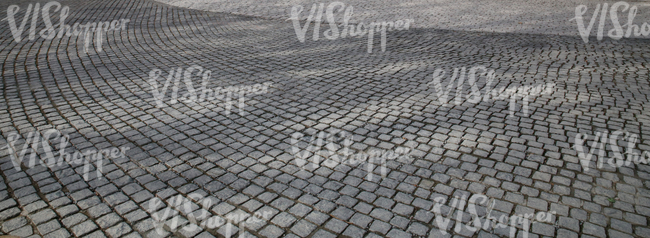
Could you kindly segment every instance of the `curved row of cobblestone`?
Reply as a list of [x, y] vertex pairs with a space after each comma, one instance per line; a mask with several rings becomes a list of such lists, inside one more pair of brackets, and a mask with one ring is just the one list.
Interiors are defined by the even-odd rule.
[[[366, 38], [353, 38], [298, 42], [291, 22], [184, 9], [146, 0], [61, 1], [70, 8], [69, 23], [131, 19], [125, 31], [107, 33], [102, 53], [95, 46], [84, 52], [82, 36], [50, 40], [40, 39], [16, 43], [6, 22], [0, 26], [0, 56], [3, 60], [0, 123], [4, 146], [12, 135], [55, 128], [70, 136], [69, 153], [128, 146], [125, 156], [104, 162], [101, 180], [91, 172], [89, 182], [83, 180], [84, 166], [67, 164], [51, 168], [23, 163], [21, 171], [15, 169], [7, 149], [1, 150], [0, 234], [54, 237], [157, 237], [149, 203], [154, 196], [166, 200], [180, 195], [201, 194], [218, 202], [204, 209], [218, 216], [240, 213], [270, 212], [261, 224], [247, 225], [243, 231], [256, 236], [390, 236], [395, 237], [439, 235], [431, 210], [434, 198], [477, 193], [498, 199], [498, 212], [508, 215], [551, 210], [558, 212], [551, 224], [535, 223], [530, 236], [646, 236], [650, 205], [650, 167], [641, 164], [621, 168], [583, 171], [572, 144], [576, 133], [623, 130], [640, 135], [638, 150], [650, 150], [648, 107], [650, 87], [647, 77], [649, 52], [646, 39], [593, 41], [586, 45], [579, 37], [502, 33], [487, 33], [416, 28], [389, 33], [386, 52], [366, 53]], [[312, 171], [298, 169], [291, 151], [291, 137], [297, 131], [308, 135], [336, 129], [354, 134], [353, 149], [366, 152], [375, 147], [390, 150], [400, 146], [416, 148], [410, 159], [391, 161], [387, 178], [367, 179], [365, 165], [324, 166]], [[554, 93], [531, 98], [529, 116], [525, 116], [518, 105], [516, 116], [510, 116], [507, 100], [442, 106], [433, 87], [428, 85], [435, 70], [477, 66], [494, 69], [497, 76], [496, 88], [555, 82]], [[194, 64], [212, 70], [212, 87], [274, 82], [267, 94], [253, 95], [245, 101], [244, 116], [237, 109], [227, 115], [223, 103], [203, 102], [192, 104], [163, 102], [165, 106], [158, 108], [148, 81], [151, 69], [188, 68]], [[172, 230], [169, 218], [163, 236], [194, 237], [226, 235], [226, 225], [214, 229]], [[509, 231], [487, 229], [461, 236], [507, 236]], [[17, 3], [23, 13], [27, 3], [1, 2], [0, 10]], [[188, 224], [189, 216], [181, 210], [180, 225]], [[194, 200], [193, 211], [201, 211], [202, 202]], [[486, 83], [483, 79], [477, 83], [483, 89]]]

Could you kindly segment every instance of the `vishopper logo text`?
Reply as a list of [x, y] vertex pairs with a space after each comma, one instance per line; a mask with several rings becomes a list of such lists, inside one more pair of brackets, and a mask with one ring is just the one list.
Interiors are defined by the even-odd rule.
[[[449, 94], [454, 87], [454, 84], [457, 80], [455, 99], [455, 104], [458, 105], [463, 102], [463, 94], [462, 94], [466, 78], [471, 89], [471, 93], [466, 98], [468, 103], [479, 103], [480, 101], [487, 102], [491, 99], [496, 100], [501, 100], [510, 99], [510, 115], [514, 116], [517, 98], [523, 98], [523, 103], [522, 107], [525, 116], [528, 116], [528, 105], [529, 97], [539, 96], [539, 95], [552, 93], [555, 83], [550, 83], [545, 85], [513, 87], [509, 88], [502, 87], [491, 89], [493, 83], [495, 78], [494, 70], [488, 70], [486, 67], [480, 66], [471, 67], [468, 73], [466, 67], [459, 68], [455, 68], [451, 76], [451, 80], [447, 85], [446, 90], [443, 90], [442, 81], [446, 74], [445, 70], [441, 69], [435, 69], [433, 76], [433, 81], [427, 84], [433, 84], [440, 102], [444, 106], [449, 106], [448, 101]], [[486, 76], [485, 94], [483, 97], [477, 85], [480, 76]]]
[[[291, 142], [292, 147], [291, 151], [295, 158], [295, 163], [300, 169], [312, 171], [320, 167], [321, 165], [332, 169], [340, 164], [355, 166], [363, 163], [367, 163], [367, 175], [366, 179], [370, 181], [373, 179], [373, 172], [377, 162], [381, 166], [380, 171], [382, 178], [386, 177], [387, 173], [386, 162], [397, 159], [408, 159], [412, 148], [400, 147], [396, 148], [395, 151], [389, 150], [371, 150], [368, 152], [362, 152], [354, 153], [350, 147], [353, 142], [353, 137], [342, 131], [331, 133], [321, 132], [317, 134], [309, 136], [304, 135], [303, 133], [297, 132], [292, 135]], [[305, 150], [301, 149], [299, 145], [303, 145], [307, 144]]]
[[[126, 29], [126, 25], [130, 20], [124, 19], [102, 22], [88, 22], [84, 24], [75, 23], [71, 26], [65, 23], [66, 19], [69, 15], [69, 6], [62, 6], [58, 1], [52, 1], [47, 3], [41, 8], [39, 3], [29, 4], [23, 16], [22, 22], [18, 25], [15, 18], [20, 9], [19, 5], [10, 5], [7, 9], [7, 20], [16, 43], [21, 42], [23, 33], [28, 19], [32, 14], [31, 23], [31, 27], [29, 33], [29, 40], [34, 40], [37, 32], [37, 27], [40, 14], [46, 27], [38, 33], [44, 39], [51, 40], [56, 37], [61, 38], [65, 35], [66, 37], [77, 36], [83, 33], [85, 41], [84, 47], [85, 53], [88, 53], [88, 49], [91, 39], [91, 33], [95, 34], [95, 43], [97, 52], [103, 52], [102, 43], [104, 38], [103, 34], [109, 31], [117, 31]], [[50, 12], [54, 6], [54, 14], [59, 10], [59, 21], [58, 25], [53, 25]]]
[[[454, 231], [459, 234], [463, 228], [471, 232], [475, 232], [482, 229], [486, 231], [497, 228], [510, 228], [509, 238], [515, 238], [517, 224], [523, 228], [523, 238], [527, 238], [531, 224], [537, 222], [543, 222], [550, 223], [553, 216], [557, 213], [554, 211], [523, 214], [508, 216], [503, 214], [497, 218], [491, 215], [495, 204], [495, 200], [481, 194], [474, 194], [469, 199], [469, 204], [465, 194], [461, 197], [455, 196], [450, 203], [450, 208], [448, 214], [444, 215], [442, 211], [443, 205], [447, 202], [447, 198], [439, 197], [434, 198], [435, 204], [431, 211], [436, 215], [435, 221], [441, 233], [446, 236], [449, 223], [453, 219], [452, 215], [455, 208], [459, 210], [456, 215]], [[476, 205], [486, 204], [485, 216], [479, 216], [479, 210]], [[468, 213], [471, 217], [467, 223], [463, 223], [463, 216]], [[467, 202], [467, 213], [463, 211], [465, 208]]]
[[[346, 9], [344, 2], [333, 2], [328, 5], [325, 13], [330, 29], [324, 31], [324, 37], [329, 40], [335, 40], [339, 38], [354, 37], [362, 37], [368, 33], [367, 53], [372, 53], [375, 32], [381, 32], [381, 48], [384, 53], [386, 49], [386, 43], [387, 31], [400, 30], [408, 30], [413, 20], [411, 19], [392, 21], [372, 22], [367, 25], [362, 22], [355, 24], [350, 22], [353, 12], [353, 7], [349, 5]], [[320, 26], [323, 14], [324, 7], [324, 3], [313, 4], [304, 26], [300, 26], [300, 15], [303, 10], [303, 6], [297, 5], [292, 7], [289, 20], [293, 20], [293, 26], [299, 41], [304, 42], [306, 33], [311, 22], [314, 21], [313, 40], [318, 41], [320, 37]], [[343, 30], [339, 30], [339, 26], [335, 21], [335, 14], [345, 11], [342, 18], [343, 22], [341, 26]]]
[[[174, 104], [180, 101], [186, 103], [209, 102], [213, 101], [217, 102], [224, 101], [226, 114], [230, 114], [231, 108], [233, 103], [231, 99], [234, 95], [238, 95], [239, 111], [240, 115], [244, 116], [245, 95], [260, 94], [268, 92], [268, 87], [273, 84], [270, 82], [260, 84], [237, 86], [223, 87], [219, 87], [212, 89], [208, 88], [208, 84], [211, 76], [211, 70], [205, 70], [200, 66], [195, 65], [188, 68], [184, 71], [183, 68], [172, 69], [167, 75], [166, 81], [162, 84], [162, 88], [159, 87], [157, 82], [162, 74], [162, 70], [158, 69], [151, 70], [149, 74], [149, 83], [151, 87], [153, 95], [158, 107], [164, 107], [163, 100], [168, 89], [170, 82], [173, 82], [170, 104]], [[194, 88], [192, 79], [194, 72], [198, 76], [202, 77], [201, 89], [199, 90]], [[181, 75], [183, 78], [187, 92], [179, 98], [178, 93], [180, 86]]]
[[[650, 161], [650, 151], [643, 151], [641, 154], [634, 151], [635, 147], [636, 147], [638, 135], [630, 133], [626, 131], [616, 131], [610, 134], [606, 131], [602, 132], [597, 132], [593, 138], [586, 134], [576, 134], [574, 147], [578, 153], [579, 160], [584, 170], [587, 171], [590, 169], [590, 163], [597, 160], [596, 165], [598, 169], [602, 168], [605, 160], [606, 147], [612, 150], [613, 157], [607, 159], [607, 164], [615, 168], [624, 166], [629, 166], [632, 164], [648, 164]], [[624, 152], [618, 145], [619, 138], [625, 139], [627, 147]], [[591, 149], [588, 148], [588, 140], [592, 140], [591, 145]], [[598, 155], [595, 159], [593, 156], [596, 150], [598, 150]], [[622, 155], [627, 154], [627, 159]]]
[[[607, 35], [612, 39], [617, 40], [623, 37], [628, 38], [634, 33], [634, 36], [646, 36], [650, 35], [650, 25], [645, 22], [640, 26], [633, 23], [638, 11], [637, 6], [631, 6], [626, 2], [614, 2], [608, 12], [608, 3], [602, 3], [602, 9], [600, 3], [597, 4], [589, 22], [588, 26], [585, 27], [585, 23], [582, 16], [587, 12], [587, 5], [580, 5], [575, 8], [575, 18], [571, 19], [576, 21], [579, 33], [585, 43], [589, 43], [589, 38], [599, 13], [600, 17], [597, 30], [597, 39], [598, 41], [602, 40], [604, 28], [606, 21], [607, 15], [609, 12], [609, 17], [614, 28], [607, 31]], [[618, 16], [619, 8], [621, 13], [628, 12], [627, 20], [626, 24], [621, 25]], [[626, 27], [625, 31], [622, 27]]]
[[[168, 199], [166, 204], [159, 198], [155, 197], [151, 199], [148, 204], [148, 212], [151, 213], [154, 221], [154, 227], [157, 233], [161, 236], [165, 234], [165, 224], [170, 231], [175, 232], [183, 225], [182, 229], [187, 232], [194, 232], [198, 229], [211, 230], [226, 225], [224, 237], [230, 237], [234, 233], [232, 223], [239, 224], [240, 237], [243, 237], [246, 225], [264, 222], [263, 219], [269, 220], [273, 212], [269, 210], [262, 212], [256, 212], [253, 214], [232, 212], [222, 217], [217, 215], [213, 216], [208, 210], [217, 205], [213, 200], [198, 193], [187, 194], [187, 198], [180, 194], [174, 197]], [[185, 214], [190, 223], [186, 225], [180, 222], [178, 212]], [[201, 205], [201, 207], [196, 206], [193, 201]], [[163, 206], [165, 209], [159, 211]]]
[[[73, 153], [66, 152], [66, 150], [70, 137], [55, 129], [50, 129], [42, 132], [29, 132], [26, 138], [22, 139], [20, 135], [16, 133], [12, 133], [8, 135], [6, 148], [16, 171], [21, 171], [25, 154], [31, 148], [29, 162], [24, 164], [29, 168], [34, 168], [37, 164], [51, 168], [61, 166], [65, 163], [72, 165], [80, 165], [85, 163], [83, 177], [85, 181], [89, 180], [90, 163], [95, 162], [96, 175], [99, 180], [102, 176], [103, 158], [111, 158], [115, 159], [125, 156], [125, 152], [130, 149], [129, 147], [111, 148], [96, 150], [93, 149], [82, 152], [76, 151]], [[58, 161], [55, 152], [50, 145], [50, 143], [54, 144], [57, 139], [59, 143]], [[18, 151], [20, 143], [22, 143], [22, 147]], [[38, 152], [41, 152], [41, 156], [37, 156]], [[42, 150], [38, 150], [40, 145]]]

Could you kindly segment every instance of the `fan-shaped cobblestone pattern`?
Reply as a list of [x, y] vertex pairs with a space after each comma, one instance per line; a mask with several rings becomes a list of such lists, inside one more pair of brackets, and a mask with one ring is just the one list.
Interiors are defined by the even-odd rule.
[[[86, 54], [82, 36], [15, 41], [5, 20], [0, 25], [0, 57], [3, 61], [0, 120], [3, 148], [0, 152], [0, 233], [29, 237], [156, 237], [160, 236], [189, 237], [225, 236], [226, 225], [214, 229], [172, 230], [168, 222], [163, 235], [156, 233], [149, 202], [155, 196], [168, 202], [177, 195], [201, 194], [216, 202], [204, 209], [213, 215], [270, 211], [261, 224], [232, 228], [235, 233], [274, 237], [392, 236], [397, 237], [441, 235], [431, 211], [435, 197], [451, 198], [465, 194], [484, 194], [498, 201], [494, 213], [509, 215], [554, 210], [557, 214], [551, 223], [533, 223], [529, 237], [553, 236], [572, 237], [648, 237], [647, 219], [650, 215], [650, 168], [646, 165], [583, 170], [572, 145], [576, 133], [623, 130], [640, 135], [637, 150], [650, 150], [648, 60], [650, 50], [647, 40], [633, 39], [591, 41], [586, 45], [579, 37], [505, 33], [489, 33], [418, 28], [389, 33], [386, 52], [366, 53], [366, 39], [354, 38], [298, 42], [291, 22], [186, 9], [146, 0], [114, 1], [61, 1], [70, 7], [69, 23], [131, 19], [125, 31], [108, 32], [100, 53], [93, 46]], [[507, 100], [442, 106], [431, 83], [434, 70], [482, 65], [495, 70], [498, 88], [555, 82], [554, 92], [530, 98], [528, 117], [523, 114], [520, 103], [511, 117]], [[211, 87], [273, 82], [267, 93], [246, 98], [243, 116], [237, 109], [227, 115], [221, 102], [180, 103], [163, 102], [164, 107], [157, 107], [148, 81], [151, 69], [169, 70], [196, 65], [212, 70]], [[366, 164], [323, 167], [313, 170], [300, 170], [291, 151], [291, 137], [296, 131], [308, 135], [340, 129], [354, 136], [353, 150], [365, 152], [375, 148], [392, 150], [400, 146], [414, 148], [411, 157], [388, 162], [388, 176], [381, 179], [378, 167], [372, 180], [367, 179]], [[101, 179], [91, 172], [89, 181], [83, 180], [84, 166], [64, 164], [53, 168], [23, 164], [20, 171], [13, 167], [6, 145], [13, 132], [22, 135], [54, 128], [70, 136], [69, 152], [129, 146], [126, 156], [104, 162]], [[510, 231], [489, 229], [455, 235], [480, 237], [507, 236]], [[28, 3], [3, 0], [0, 10], [17, 3], [21, 7], [20, 18]], [[187, 225], [188, 214], [180, 212], [180, 225]], [[192, 210], [198, 212], [203, 204], [195, 201]], [[484, 89], [485, 80], [477, 83]]]

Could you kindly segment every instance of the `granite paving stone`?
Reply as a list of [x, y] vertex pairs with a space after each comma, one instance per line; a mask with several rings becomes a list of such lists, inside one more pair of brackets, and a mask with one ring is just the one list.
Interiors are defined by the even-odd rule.
[[[621, 2], [600, 0], [538, 1], [490, 0], [392, 0], [329, 2], [294, 0], [200, 0], [30, 1], [8, 0], [0, 2], [0, 56], [3, 60], [0, 93], [0, 236], [39, 237], [390, 237], [510, 237], [648, 237], [650, 212], [650, 123], [649, 42], [647, 32], [650, 12], [643, 1]], [[492, 223], [482, 229], [459, 229], [475, 220], [485, 223], [487, 217], [536, 220], [530, 226], [500, 227]], [[627, 38], [628, 19], [640, 29]], [[616, 12], [622, 31], [617, 31], [611, 12]], [[632, 162], [613, 166], [617, 156]], [[308, 18], [313, 6], [323, 12]], [[513, 90], [527, 91], [515, 97], [507, 96]], [[301, 12], [294, 21], [291, 12]], [[588, 27], [589, 37], [580, 36]]]

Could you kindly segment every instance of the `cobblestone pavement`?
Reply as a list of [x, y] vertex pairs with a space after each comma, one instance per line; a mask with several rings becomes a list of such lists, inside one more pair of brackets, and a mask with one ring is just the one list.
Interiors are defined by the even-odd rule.
[[[237, 235], [276, 237], [410, 237], [508, 237], [511, 230], [489, 227], [473, 231], [465, 228], [454, 231], [455, 218], [471, 212], [467, 205], [455, 210], [452, 198], [480, 194], [495, 199], [492, 216], [554, 212], [550, 221], [517, 228], [517, 237], [650, 237], [650, 166], [642, 164], [596, 168], [593, 160], [589, 171], [582, 166], [575, 145], [576, 135], [624, 130], [639, 137], [634, 151], [650, 151], [648, 61], [650, 54], [648, 39], [595, 40], [595, 36], [587, 44], [577, 35], [524, 34], [515, 31], [499, 33], [443, 29], [417, 24], [407, 30], [389, 32], [385, 53], [376, 49], [367, 54], [365, 37], [312, 41], [310, 28], [304, 43], [298, 41], [291, 21], [187, 9], [147, 0], [119, 0], [115, 1], [60, 1], [70, 8], [67, 24], [130, 19], [125, 30], [107, 32], [100, 52], [95, 38], [85, 52], [83, 35], [49, 39], [39, 36], [45, 23], [39, 18], [35, 40], [29, 40], [32, 19], [26, 20], [22, 42], [16, 42], [7, 20], [0, 21], [0, 57], [3, 61], [0, 97], [0, 171], [0, 233], [28, 237], [203, 237]], [[212, 71], [210, 88], [272, 82], [266, 93], [247, 96], [242, 111], [235, 105], [229, 114], [218, 101], [189, 103], [165, 101], [158, 107], [149, 81], [152, 70], [186, 69], [195, 64]], [[509, 99], [442, 105], [432, 81], [435, 70], [480, 66], [495, 70], [496, 80], [491, 87], [509, 87], [555, 83], [554, 91], [529, 98], [527, 116], [520, 101], [511, 116]], [[371, 166], [373, 177], [367, 175], [368, 162], [300, 168], [293, 149], [306, 149], [306, 144], [320, 132], [353, 134], [351, 149], [360, 153], [378, 149], [412, 148], [409, 155], [386, 162], [386, 176], [382, 178], [380, 166]], [[48, 167], [29, 163], [32, 154], [47, 162], [48, 151], [21, 138], [52, 129], [69, 136], [68, 146], [42, 140], [54, 149], [53, 157], [114, 148], [129, 148], [121, 155], [94, 165], [67, 162]], [[235, 226], [195, 227], [210, 221], [206, 216], [194, 219], [192, 214], [246, 217], [262, 213], [261, 222], [233, 221]], [[29, 2], [1, 1], [0, 10], [17, 3], [16, 25], [21, 23]], [[445, 227], [435, 219], [444, 215], [435, 212], [437, 197], [447, 200], [441, 211], [453, 220]], [[11, 160], [24, 152], [22, 164], [16, 168]], [[482, 90], [489, 86], [483, 77], [475, 83]], [[180, 195], [193, 201], [181, 204], [174, 201]], [[307, 136], [294, 144], [297, 131]], [[451, 95], [470, 94], [470, 87]], [[157, 232], [157, 218], [166, 222]], [[179, 87], [180, 96], [190, 91], [185, 87]], [[565, 10], [571, 12], [576, 6], [568, 3]], [[466, 224], [472, 217], [466, 214], [461, 220]], [[616, 145], [604, 148], [611, 155]]]
[[[414, 20], [416, 27], [455, 30], [478, 31], [509, 33], [523, 33], [577, 36], [578, 34], [575, 21], [570, 21], [575, 15], [575, 7], [584, 3], [590, 7], [586, 15], [590, 17], [597, 3], [608, 3], [610, 6], [618, 1], [568, 0], [564, 1], [544, 0], [529, 1], [503, 0], [496, 1], [490, 0], [397, 0], [393, 1], [381, 0], [348, 0], [343, 2], [348, 6], [354, 6], [353, 20], [378, 21], [383, 21], [409, 18]], [[224, 0], [159, 0], [157, 1], [181, 7], [217, 12], [224, 12], [278, 19], [288, 19], [292, 5], [301, 5], [309, 10], [313, 3], [323, 3], [327, 4], [335, 1], [275, 0], [242, 0], [238, 1]], [[628, 1], [632, 5], [636, 5], [639, 9], [635, 18], [635, 22], [650, 22], [650, 1]], [[611, 29], [611, 21], [605, 21], [605, 28]], [[621, 19], [627, 19], [627, 12], [617, 16]], [[303, 13], [303, 18], [307, 16]]]

